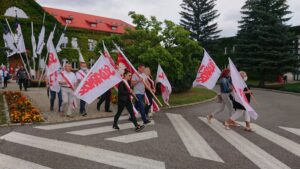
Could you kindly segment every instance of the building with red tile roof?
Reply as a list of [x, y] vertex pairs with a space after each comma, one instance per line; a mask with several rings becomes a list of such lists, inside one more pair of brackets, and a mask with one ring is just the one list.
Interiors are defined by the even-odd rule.
[[46, 7], [43, 7], [44, 10], [56, 18], [58, 22], [59, 22], [63, 25], [66, 25], [68, 22], [68, 27], [78, 28], [83, 29], [99, 31], [113, 33], [120, 34], [124, 33], [126, 28], [134, 28], [133, 26], [123, 21], [118, 19], [114, 19], [100, 16], [93, 15], [70, 11], [65, 10]]

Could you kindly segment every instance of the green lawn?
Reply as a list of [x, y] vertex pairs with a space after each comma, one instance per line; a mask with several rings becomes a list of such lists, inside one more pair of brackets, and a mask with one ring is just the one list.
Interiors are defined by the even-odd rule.
[[0, 124], [2, 124], [6, 123], [6, 116], [4, 111], [4, 107], [3, 96], [0, 92]]
[[[180, 105], [194, 103], [202, 101], [209, 99], [210, 99], [216, 96], [216, 93], [210, 90], [202, 88], [192, 88], [192, 89], [186, 92], [178, 93], [172, 93], [170, 97], [170, 101], [169, 102], [171, 106], [175, 106]], [[163, 102], [161, 96], [158, 96], [158, 97], [161, 101], [162, 104]]]
[[295, 92], [300, 93], [300, 83], [295, 83], [293, 84], [286, 84], [279, 88], [279, 90], [287, 91], [291, 92]]

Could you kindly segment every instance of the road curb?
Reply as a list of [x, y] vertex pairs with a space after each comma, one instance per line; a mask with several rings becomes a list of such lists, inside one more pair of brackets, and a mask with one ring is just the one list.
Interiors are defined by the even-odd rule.
[[279, 93], [281, 93], [293, 95], [300, 96], [300, 93], [292, 92], [278, 90], [270, 89], [260, 88], [256, 88], [252, 87], [252, 89], [265, 91], [269, 91]]

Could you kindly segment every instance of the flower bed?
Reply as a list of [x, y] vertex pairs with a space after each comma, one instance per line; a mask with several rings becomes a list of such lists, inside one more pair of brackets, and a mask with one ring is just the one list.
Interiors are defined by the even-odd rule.
[[6, 97], [7, 102], [9, 109], [11, 123], [26, 123], [39, 122], [43, 121], [42, 118], [40, 111], [36, 108], [35, 108], [27, 97], [23, 95], [19, 92], [15, 92], [9, 91], [8, 92], [4, 92], [4, 94]]

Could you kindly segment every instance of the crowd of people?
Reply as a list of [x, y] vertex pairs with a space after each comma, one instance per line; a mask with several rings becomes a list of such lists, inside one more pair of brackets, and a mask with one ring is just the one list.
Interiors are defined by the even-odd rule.
[[[150, 114], [152, 102], [153, 97], [151, 93], [155, 93], [155, 86], [151, 75], [151, 71], [149, 67], [145, 67], [144, 63], [138, 66], [138, 72], [132, 75], [126, 68], [122, 74], [123, 81], [121, 81], [119, 85], [114, 87], [118, 92], [118, 109], [116, 114], [114, 118], [113, 129], [119, 129], [118, 120], [125, 106], [130, 115], [129, 121], [130, 119], [136, 128], [136, 131], [139, 131], [145, 127], [143, 126], [151, 122], [151, 116]], [[58, 99], [58, 111], [61, 116], [66, 116], [70, 118], [74, 117], [77, 106], [77, 102], [76, 97], [74, 93], [76, 88], [79, 84], [84, 78], [87, 74], [89, 70], [86, 63], [82, 62], [80, 65], [80, 69], [75, 74], [72, 70], [72, 66], [67, 62], [63, 67], [63, 69], [57, 72], [59, 86], [59, 90], [55, 91], [51, 89], [49, 85], [52, 77], [47, 77], [48, 90], [50, 98], [50, 110], [54, 112], [54, 105], [56, 98], [56, 94]], [[97, 106], [97, 110], [100, 111], [100, 107], [103, 102], [105, 102], [105, 112], [113, 112], [110, 108], [111, 98], [113, 88], [106, 92], [98, 98]], [[89, 113], [86, 110], [86, 102], [83, 100], [79, 100], [79, 112], [81, 116], [85, 116]], [[143, 125], [138, 124], [134, 110], [137, 110], [141, 116], [142, 122], [143, 120]], [[150, 102], [145, 105], [145, 94]], [[135, 103], [133, 103], [133, 98], [135, 98]]]

